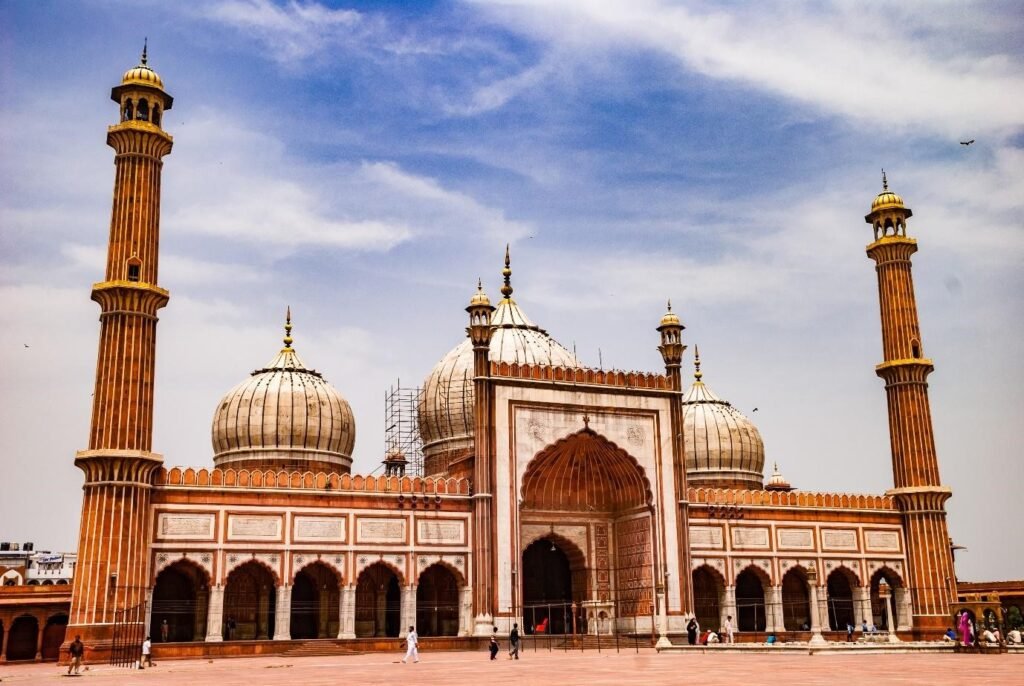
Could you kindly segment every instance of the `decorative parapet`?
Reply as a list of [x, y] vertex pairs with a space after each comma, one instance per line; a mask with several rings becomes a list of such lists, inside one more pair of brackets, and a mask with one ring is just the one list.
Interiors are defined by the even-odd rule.
[[672, 390], [666, 375], [646, 372], [607, 370], [579, 367], [568, 367], [500, 362], [491, 361], [491, 375], [495, 377], [604, 386], [635, 389]]
[[427, 494], [465, 496], [470, 494], [470, 483], [467, 479], [369, 476], [318, 472], [239, 470], [229, 468], [199, 469], [175, 467], [170, 469], [161, 468], [155, 472], [153, 484], [158, 487], [183, 487], [226, 489], [230, 488], [307, 490], [362, 494]]
[[689, 505], [732, 505], [796, 507], [899, 511], [894, 499], [890, 496], [880, 495], [821, 493], [797, 491], [786, 492], [759, 490], [751, 490], [689, 487], [688, 492]]

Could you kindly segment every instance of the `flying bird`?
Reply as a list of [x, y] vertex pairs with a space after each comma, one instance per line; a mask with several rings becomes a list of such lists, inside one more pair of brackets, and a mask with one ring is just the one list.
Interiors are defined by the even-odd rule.
[[755, 407], [754, 409], [753, 407], [752, 413], [755, 412], [757, 412], [759, 408]]
[[25, 348], [28, 348], [31, 347], [27, 344], [23, 344]]
[[960, 141], [960, 144], [964, 146], [968, 146], [974, 143], [976, 139], [972, 139], [968, 141]]

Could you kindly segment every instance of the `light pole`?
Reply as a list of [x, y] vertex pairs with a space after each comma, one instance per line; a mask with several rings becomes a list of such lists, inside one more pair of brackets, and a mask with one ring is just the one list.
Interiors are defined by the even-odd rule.
[[891, 589], [886, 579], [883, 576], [879, 581], [879, 597], [883, 600], [885, 613], [886, 622], [888, 633], [888, 642], [893, 643], [899, 642], [893, 623], [893, 613], [891, 603]]
[[810, 612], [811, 628], [812, 634], [809, 643], [811, 645], [824, 645], [826, 642], [821, 632], [821, 627], [820, 616], [817, 592], [818, 578], [816, 567], [812, 564], [807, 571], [807, 578], [809, 586], [810, 596]]

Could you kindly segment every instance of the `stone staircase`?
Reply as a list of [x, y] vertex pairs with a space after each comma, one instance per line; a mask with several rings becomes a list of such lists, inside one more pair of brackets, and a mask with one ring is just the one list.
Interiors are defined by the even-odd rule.
[[294, 645], [279, 654], [283, 657], [299, 657], [328, 656], [342, 654], [363, 654], [365, 651], [354, 650], [355, 646], [349, 641], [333, 639], [310, 639], [293, 641]]

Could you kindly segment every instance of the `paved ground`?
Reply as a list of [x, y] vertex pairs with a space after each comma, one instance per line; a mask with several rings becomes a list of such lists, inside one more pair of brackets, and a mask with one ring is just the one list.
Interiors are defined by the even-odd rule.
[[263, 684], [295, 684], [306, 686], [333, 684], [448, 684], [554, 686], [585, 684], [589, 686], [621, 686], [628, 683], [657, 685], [680, 684], [787, 684], [793, 686], [867, 684], [878, 686], [894, 684], [962, 684], [979, 680], [1000, 685], [1024, 684], [1024, 655], [934, 655], [920, 654], [872, 655], [658, 654], [647, 648], [639, 653], [530, 653], [517, 663], [500, 654], [498, 661], [489, 662], [486, 653], [445, 653], [423, 654], [420, 664], [400, 664], [398, 655], [374, 654], [328, 657], [282, 658], [273, 657], [222, 659], [211, 663], [204, 660], [168, 661], [141, 672], [97, 666], [78, 679], [62, 677], [63, 670], [52, 664], [10, 665], [0, 666], [0, 678], [4, 685], [61, 683], [94, 686], [113, 684], [154, 684], [240, 686]]

